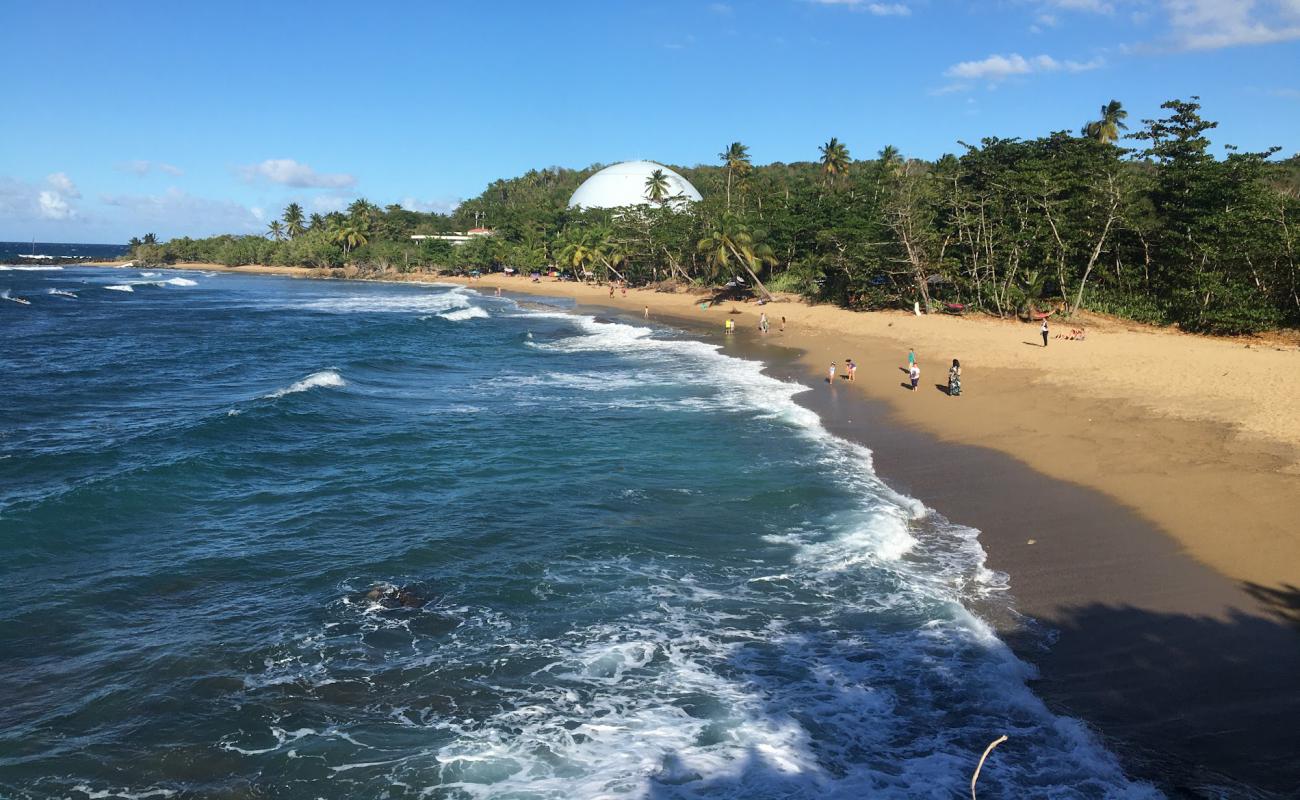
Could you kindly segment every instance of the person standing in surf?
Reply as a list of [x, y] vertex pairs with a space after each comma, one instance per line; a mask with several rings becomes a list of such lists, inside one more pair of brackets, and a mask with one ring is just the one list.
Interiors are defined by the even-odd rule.
[[836, 362], [832, 362], [828, 370], [828, 375], [827, 382], [832, 385], [834, 385], [835, 376], [836, 372]]

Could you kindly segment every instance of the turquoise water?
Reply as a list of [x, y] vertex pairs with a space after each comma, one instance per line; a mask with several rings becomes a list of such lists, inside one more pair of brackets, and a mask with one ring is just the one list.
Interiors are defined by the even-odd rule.
[[[0, 415], [0, 685], [0, 796], [77, 798], [204, 797], [237, 798], [962, 797], [983, 746], [1003, 732], [1011, 737], [984, 766], [982, 797], [1149, 797], [1079, 723], [1051, 715], [1025, 686], [1028, 671], [965, 606], [1001, 595], [1006, 578], [986, 570], [976, 532], [939, 518], [876, 478], [868, 450], [832, 437], [793, 399], [804, 387], [764, 377], [758, 366], [672, 332], [438, 286], [309, 281], [220, 274], [74, 268], [0, 273], [0, 288], [31, 305], [0, 301], [4, 387]], [[383, 583], [404, 589], [403, 602], [368, 595]]]

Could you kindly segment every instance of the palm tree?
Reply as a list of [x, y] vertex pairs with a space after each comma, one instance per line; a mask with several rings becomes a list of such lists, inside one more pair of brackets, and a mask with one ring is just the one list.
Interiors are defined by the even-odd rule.
[[354, 221], [349, 219], [334, 222], [329, 231], [329, 235], [332, 242], [343, 246], [345, 259], [353, 248], [365, 245], [368, 241], [368, 229]]
[[833, 136], [827, 143], [820, 148], [821, 155], [820, 164], [828, 182], [833, 185], [838, 178], [846, 173], [852, 160], [847, 147]]
[[285, 209], [283, 215], [283, 220], [285, 224], [285, 229], [288, 235], [295, 238], [305, 232], [304, 219], [304, 215], [302, 207], [296, 203], [291, 203]]
[[347, 209], [347, 215], [355, 222], [368, 226], [375, 218], [379, 211], [378, 207], [363, 198], [359, 198], [350, 204]]
[[727, 169], [726, 202], [726, 209], [730, 212], [731, 204], [731, 189], [734, 176], [744, 177], [750, 171], [751, 163], [747, 147], [739, 142], [733, 142], [719, 156]]
[[900, 151], [892, 145], [888, 145], [879, 151], [879, 163], [887, 172], [894, 173], [903, 165], [903, 161]]
[[153, 233], [147, 233], [143, 238], [142, 243], [146, 245], [153, 245], [157, 244], [157, 236]]
[[711, 221], [705, 236], [697, 243], [697, 251], [705, 255], [709, 263], [721, 270], [730, 271], [736, 263], [745, 270], [765, 297], [770, 299], [771, 295], [755, 272], [765, 264], [775, 264], [776, 259], [771, 247], [761, 241], [763, 235], [745, 225], [732, 214], [724, 214], [721, 218]]
[[1086, 124], [1080, 132], [1085, 136], [1091, 138], [1103, 144], [1108, 144], [1120, 138], [1120, 130], [1127, 130], [1127, 126], [1123, 121], [1128, 115], [1118, 100], [1112, 100], [1100, 109], [1101, 119]]
[[314, 213], [310, 215], [308, 222], [309, 229], [314, 230], [322, 230], [326, 225], [325, 219], [320, 213]]
[[646, 193], [647, 199], [656, 204], [662, 204], [667, 197], [669, 186], [668, 180], [665, 172], [661, 169], [655, 169], [645, 181]]
[[271, 222], [268, 226], [267, 235], [278, 242], [283, 240], [285, 236], [285, 227], [281, 221], [277, 219]]

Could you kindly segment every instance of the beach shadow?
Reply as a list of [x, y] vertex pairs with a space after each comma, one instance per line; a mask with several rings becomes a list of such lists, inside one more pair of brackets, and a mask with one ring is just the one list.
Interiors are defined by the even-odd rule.
[[1041, 348], [1045, 346], [1037, 342], [1027, 341], [1022, 341], [1022, 345], [1023, 344], [1030, 346], [1037, 347]]
[[1300, 628], [1300, 588], [1293, 585], [1287, 584], [1276, 587], [1265, 586], [1249, 582], [1242, 582], [1244, 590], [1262, 604], [1267, 611], [1290, 625]]
[[935, 388], [939, 391], [946, 395], [951, 396], [948, 385], [944, 384], [935, 384]]
[[912, 387], [909, 381], [900, 382], [900, 386], [905, 390], [912, 391]]
[[[1249, 587], [1279, 618], [1230, 608], [1225, 618], [1154, 611], [1138, 607], [1096, 604], [1064, 609], [1039, 628], [1003, 636], [1012, 647], [1039, 666], [1043, 677], [1030, 685], [1056, 711], [1079, 717], [1099, 729], [1132, 774], [1154, 781], [1174, 797], [1274, 797], [1241, 789], [1247, 787], [1288, 797], [1300, 783], [1300, 727], [1294, 723], [1300, 713], [1300, 634], [1293, 626], [1300, 604], [1300, 589]], [[1205, 795], [1206, 785], [1238, 790]], [[1044, 644], [1043, 629], [1051, 630], [1050, 644]]]
[[899, 371], [905, 374], [909, 374], [910, 372], [909, 368], [900, 366]]

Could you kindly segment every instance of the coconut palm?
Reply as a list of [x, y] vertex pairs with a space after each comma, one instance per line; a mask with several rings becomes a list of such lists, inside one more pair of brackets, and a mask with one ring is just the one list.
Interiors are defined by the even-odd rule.
[[153, 245], [157, 244], [157, 238], [155, 234], [151, 232], [146, 234], [143, 238], [142, 243], [146, 245]]
[[653, 203], [658, 204], [662, 204], [668, 196], [669, 184], [666, 174], [663, 169], [656, 169], [647, 178], [645, 182], [646, 192], [646, 197]]
[[879, 162], [882, 167], [891, 172], [895, 171], [902, 166], [903, 160], [900, 151], [895, 147], [891, 145], [887, 145], [879, 151]]
[[762, 234], [750, 228], [733, 215], [725, 214], [720, 218], [711, 221], [705, 235], [697, 244], [697, 251], [705, 256], [708, 263], [722, 271], [730, 272], [737, 265], [743, 268], [766, 299], [772, 296], [755, 272], [766, 264], [774, 264], [776, 259], [771, 247], [762, 242]]
[[345, 259], [352, 249], [365, 245], [368, 241], [368, 229], [354, 221], [350, 219], [334, 222], [329, 231], [329, 235], [332, 242], [341, 245], [344, 250]]
[[324, 217], [318, 213], [314, 213], [310, 215], [308, 222], [309, 229], [314, 230], [320, 230], [326, 227], [326, 222]]
[[374, 221], [379, 212], [379, 208], [364, 198], [359, 198], [351, 203], [347, 208], [347, 216], [355, 222], [368, 226]]
[[285, 226], [285, 230], [288, 236], [295, 238], [305, 232], [304, 219], [304, 215], [302, 207], [296, 203], [291, 203], [286, 207], [282, 216]]
[[847, 147], [833, 136], [827, 143], [820, 148], [822, 170], [826, 177], [827, 181], [833, 185], [838, 178], [846, 173], [852, 160]]
[[1122, 107], [1121, 101], [1113, 100], [1100, 108], [1101, 119], [1086, 124], [1080, 132], [1085, 136], [1093, 139], [1103, 144], [1108, 144], [1120, 138], [1120, 130], [1127, 130], [1127, 125], [1122, 121], [1127, 118], [1128, 114]]
[[285, 227], [281, 221], [277, 219], [271, 222], [268, 226], [267, 236], [278, 242], [285, 238]]
[[733, 142], [719, 156], [727, 169], [726, 200], [726, 209], [730, 212], [731, 204], [731, 190], [734, 177], [743, 178], [752, 168], [747, 146], [739, 142]]

